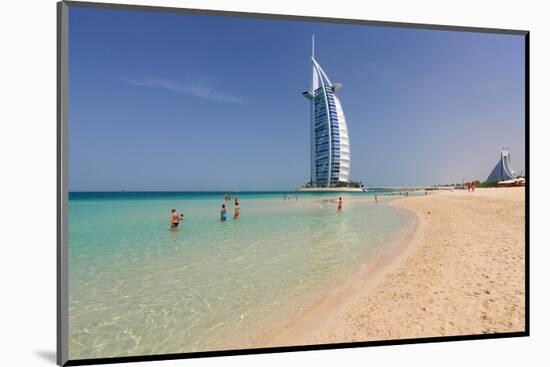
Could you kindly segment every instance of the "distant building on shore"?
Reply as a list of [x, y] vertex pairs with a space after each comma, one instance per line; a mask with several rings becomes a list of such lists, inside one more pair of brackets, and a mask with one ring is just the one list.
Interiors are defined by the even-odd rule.
[[489, 182], [497, 182], [499, 181], [516, 179], [519, 175], [511, 168], [510, 159], [510, 152], [508, 149], [504, 149], [501, 151], [501, 155], [500, 159], [488, 177], [486, 181]]
[[350, 147], [348, 131], [345, 116], [339, 98], [334, 92], [343, 85], [339, 83], [332, 83], [315, 58], [314, 51], [314, 40], [312, 37], [312, 57], [313, 75], [311, 91], [301, 93], [310, 101], [311, 106], [310, 131], [310, 178], [309, 187], [318, 188], [328, 188], [345, 186], [349, 183], [350, 171]]

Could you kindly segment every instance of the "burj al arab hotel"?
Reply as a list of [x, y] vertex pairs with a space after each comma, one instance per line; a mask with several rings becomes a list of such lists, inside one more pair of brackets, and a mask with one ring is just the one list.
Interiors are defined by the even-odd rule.
[[331, 188], [348, 186], [350, 174], [350, 147], [349, 136], [344, 112], [339, 98], [335, 93], [343, 85], [339, 83], [333, 83], [315, 58], [315, 50], [314, 39], [312, 36], [312, 54], [311, 58], [313, 72], [311, 90], [302, 93], [310, 102], [310, 181], [307, 187], [314, 188]]

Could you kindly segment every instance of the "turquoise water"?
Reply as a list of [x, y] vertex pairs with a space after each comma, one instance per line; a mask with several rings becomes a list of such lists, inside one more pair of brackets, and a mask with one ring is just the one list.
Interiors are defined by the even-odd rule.
[[[240, 219], [233, 221], [233, 200], [228, 206], [228, 222], [219, 222], [219, 211], [224, 198], [224, 193], [71, 193], [69, 199], [69, 354], [71, 359], [186, 352], [250, 347], [261, 334], [277, 329], [328, 294], [336, 283], [343, 280], [367, 259], [370, 251], [401, 228], [405, 221], [400, 212], [382, 202], [377, 204], [366, 194], [342, 194], [345, 208], [341, 214], [336, 213], [336, 194], [300, 194], [298, 201], [292, 192], [289, 200], [284, 200], [284, 193], [239, 193]], [[169, 230], [170, 208], [183, 212], [186, 217], [177, 231]]]

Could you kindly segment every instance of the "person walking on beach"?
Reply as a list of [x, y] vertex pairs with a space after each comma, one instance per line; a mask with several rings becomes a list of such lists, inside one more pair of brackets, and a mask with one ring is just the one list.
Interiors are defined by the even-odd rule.
[[222, 204], [222, 208], [220, 214], [220, 218], [222, 222], [225, 222], [227, 219], [227, 210], [225, 204]]
[[342, 210], [343, 206], [342, 197], [339, 197], [339, 200], [337, 210], [340, 213]]
[[173, 229], [177, 229], [178, 226], [180, 221], [180, 217], [178, 213], [177, 214], [176, 209], [171, 209], [171, 224], [170, 228]]
[[234, 220], [237, 220], [239, 218], [240, 210], [240, 209], [238, 201], [235, 201], [234, 212]]
[[376, 204], [378, 202], [377, 197], [377, 195], [374, 196], [375, 202]]

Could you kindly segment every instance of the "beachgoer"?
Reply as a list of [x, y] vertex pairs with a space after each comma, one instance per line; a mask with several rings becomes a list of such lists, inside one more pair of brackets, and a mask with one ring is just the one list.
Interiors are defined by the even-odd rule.
[[235, 194], [234, 199], [235, 205], [238, 205], [239, 204], [239, 200], [237, 196]]
[[375, 199], [376, 204], [378, 202], [377, 197], [377, 195], [375, 195], [374, 197]]
[[176, 211], [176, 209], [171, 209], [171, 229], [175, 229], [178, 227], [180, 219], [180, 217]]
[[220, 217], [221, 221], [226, 221], [227, 219], [227, 210], [225, 204], [222, 204], [222, 208], [220, 213]]
[[234, 218], [235, 220], [239, 218], [240, 210], [240, 208], [238, 202], [236, 202], [234, 208]]
[[476, 183], [474, 182], [472, 182], [472, 192], [474, 192], [476, 187]]
[[337, 206], [337, 211], [340, 212], [342, 211], [343, 204], [342, 199], [342, 197], [339, 197], [338, 208]]

